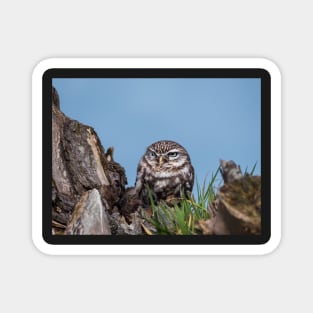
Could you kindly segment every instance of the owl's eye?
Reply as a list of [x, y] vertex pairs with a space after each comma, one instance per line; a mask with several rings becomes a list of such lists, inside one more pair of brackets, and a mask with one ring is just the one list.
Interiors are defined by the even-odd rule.
[[176, 157], [178, 154], [178, 152], [170, 152], [166, 154], [169, 156], [167, 157]]
[[148, 151], [148, 156], [151, 157], [156, 157], [156, 153], [152, 151]]

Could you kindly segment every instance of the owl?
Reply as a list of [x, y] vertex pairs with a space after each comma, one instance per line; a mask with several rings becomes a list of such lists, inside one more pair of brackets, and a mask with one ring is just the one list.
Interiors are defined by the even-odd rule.
[[170, 204], [174, 202], [183, 196], [190, 197], [194, 182], [194, 170], [188, 153], [181, 145], [173, 141], [162, 140], [154, 143], [149, 146], [140, 161], [137, 170], [137, 174], [135, 186], [135, 190], [139, 198], [144, 206], [150, 206], [150, 202], [149, 189], [156, 204], [163, 202]]

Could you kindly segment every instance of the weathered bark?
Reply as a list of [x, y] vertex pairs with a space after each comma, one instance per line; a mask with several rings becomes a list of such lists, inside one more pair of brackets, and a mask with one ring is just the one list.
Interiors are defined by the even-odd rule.
[[119, 235], [143, 235], [144, 233], [142, 229], [142, 225], [147, 224], [147, 223], [140, 213], [139, 211], [135, 212], [128, 215], [128, 219], [126, 220], [125, 216], [120, 214], [120, 212], [116, 211], [110, 215], [110, 220], [112, 232], [112, 234]]
[[242, 173], [240, 166], [235, 163], [235, 162], [231, 160], [231, 161], [220, 160], [220, 171], [224, 181], [224, 184], [230, 183], [241, 178], [243, 176]]
[[[87, 216], [87, 212], [91, 209], [99, 213], [100, 207], [100, 203], [98, 200], [96, 208], [91, 208], [91, 204], [96, 202], [89, 197], [86, 196], [86, 192], [93, 189], [98, 190], [102, 204], [103, 215], [107, 214], [106, 212], [112, 211], [115, 206], [119, 206], [120, 199], [124, 193], [127, 181], [123, 167], [114, 161], [113, 156], [113, 148], [109, 148], [106, 154], [94, 129], [69, 118], [60, 111], [60, 107], [59, 96], [53, 87], [52, 106], [52, 219], [53, 217], [52, 226], [55, 234], [62, 234], [72, 219], [73, 211], [75, 204], [79, 205], [84, 208], [83, 216]], [[92, 229], [92, 227], [86, 226], [85, 229]]]
[[97, 189], [93, 189], [83, 193], [79, 201], [75, 206], [73, 211], [71, 220], [66, 227], [65, 234], [70, 235], [111, 235], [108, 215], [108, 204], [102, 200], [99, 193]]
[[226, 235], [261, 234], [261, 177], [259, 176], [242, 175], [240, 168], [235, 162], [221, 160], [221, 172], [225, 183], [219, 190], [216, 196], [216, 200], [210, 205], [209, 210], [211, 214], [211, 219], [204, 221], [200, 221], [197, 226], [201, 233], [205, 234]]

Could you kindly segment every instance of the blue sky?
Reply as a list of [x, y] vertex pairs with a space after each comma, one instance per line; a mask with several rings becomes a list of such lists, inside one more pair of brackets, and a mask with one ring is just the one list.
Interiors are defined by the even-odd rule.
[[261, 148], [261, 81], [257, 78], [232, 78], [228, 79], [222, 78], [217, 79], [207, 78], [156, 79], [148, 78], [138, 79], [128, 78], [103, 79], [59, 78], [52, 81], [60, 96], [61, 110], [68, 116], [94, 128], [98, 135], [104, 148], [114, 145], [115, 151], [114, 158], [125, 168], [129, 186], [133, 185], [135, 181], [137, 165], [147, 146], [158, 140], [167, 139], [176, 141], [185, 147], [190, 155], [198, 181], [202, 184], [207, 174], [210, 178], [219, 166], [219, 159], [232, 160], [241, 165], [242, 170], [249, 169], [257, 162], [256, 174], [260, 174]]

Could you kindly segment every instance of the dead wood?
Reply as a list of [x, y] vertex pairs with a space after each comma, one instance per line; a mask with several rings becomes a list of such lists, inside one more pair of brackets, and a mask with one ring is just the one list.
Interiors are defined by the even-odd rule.
[[[53, 87], [52, 94], [52, 214], [53, 222], [52, 227], [57, 235], [62, 233], [62, 225], [67, 229], [67, 233], [81, 232], [81, 230], [75, 230], [74, 224], [77, 223], [77, 215], [73, 214], [74, 206], [84, 220], [84, 235], [88, 229], [94, 231], [93, 227], [87, 225], [86, 217], [91, 209], [99, 215], [101, 210], [105, 211], [104, 215], [113, 210], [114, 206], [119, 206], [120, 199], [124, 193], [127, 181], [124, 168], [113, 159], [113, 148], [109, 148], [106, 153], [94, 129], [79, 122], [69, 118], [60, 111], [60, 100], [57, 92]], [[96, 190], [99, 195], [99, 200], [95, 200], [95, 194]], [[91, 194], [87, 191], [94, 190]], [[106, 228], [105, 233], [110, 232]], [[72, 226], [68, 226], [71, 221]], [[92, 207], [96, 204], [96, 208]], [[101, 206], [99, 201], [101, 199]]]
[[221, 173], [224, 180], [224, 185], [218, 190], [215, 201], [210, 204], [209, 210], [211, 214], [211, 219], [204, 221], [200, 221], [197, 226], [201, 233], [205, 234], [226, 235], [234, 235], [253, 234], [257, 235], [261, 233], [261, 177], [259, 176], [242, 175], [240, 168], [234, 161], [227, 161], [221, 160]]

